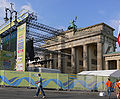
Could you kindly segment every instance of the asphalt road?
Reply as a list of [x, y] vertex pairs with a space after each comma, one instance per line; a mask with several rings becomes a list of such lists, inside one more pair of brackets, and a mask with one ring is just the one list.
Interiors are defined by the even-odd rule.
[[[106, 96], [102, 97], [98, 96], [98, 93], [90, 92], [73, 91], [63, 91], [49, 90], [45, 90], [45, 91], [47, 98], [48, 99], [108, 99], [108, 97]], [[35, 95], [36, 89], [19, 88], [15, 88], [7, 87], [4, 88], [0, 87], [0, 99], [40, 99], [40, 98], [42, 99], [42, 95], [38, 95], [40, 96], [36, 98], [32, 97]], [[116, 99], [114, 95], [112, 95], [111, 99]], [[116, 93], [111, 93], [114, 94]]]

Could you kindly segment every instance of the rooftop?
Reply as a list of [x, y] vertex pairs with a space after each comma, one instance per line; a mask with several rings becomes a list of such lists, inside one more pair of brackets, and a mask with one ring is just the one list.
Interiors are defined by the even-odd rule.
[[105, 56], [113, 56], [120, 55], [120, 52], [109, 52], [109, 53], [102, 55]]
[[77, 74], [80, 75], [85, 75], [98, 76], [109, 76], [115, 72], [119, 70], [100, 70], [98, 71], [83, 71]]
[[[105, 25], [110, 28], [114, 31], [115, 29], [104, 23], [100, 23], [98, 24], [97, 24], [83, 28], [78, 29], [77, 31], [79, 31], [87, 29], [92, 28], [96, 26], [103, 25]], [[65, 33], [70, 32], [72, 32], [74, 30], [73, 29], [65, 31]]]

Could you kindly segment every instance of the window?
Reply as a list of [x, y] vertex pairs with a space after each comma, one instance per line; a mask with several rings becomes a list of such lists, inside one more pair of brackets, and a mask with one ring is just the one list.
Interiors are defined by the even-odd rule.
[[91, 64], [96, 65], [97, 65], [97, 60], [95, 59], [91, 59]]

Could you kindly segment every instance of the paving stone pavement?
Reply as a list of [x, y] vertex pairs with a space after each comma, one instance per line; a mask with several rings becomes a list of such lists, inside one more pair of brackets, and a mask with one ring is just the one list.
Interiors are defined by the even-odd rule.
[[[45, 90], [46, 95], [47, 99], [109, 99], [109, 97], [107, 96], [100, 97], [99, 94], [99, 92], [95, 92], [83, 91], [65, 91], [49, 90]], [[36, 91], [36, 89], [20, 88], [4, 87], [0, 87], [0, 99], [42, 99], [42, 95], [38, 95], [40, 96], [36, 98], [32, 97], [35, 95]], [[113, 91], [110, 99], [116, 99], [115, 97], [115, 93]]]

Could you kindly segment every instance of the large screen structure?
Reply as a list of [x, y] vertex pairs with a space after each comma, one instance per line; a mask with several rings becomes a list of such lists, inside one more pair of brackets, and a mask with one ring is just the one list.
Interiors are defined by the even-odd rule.
[[6, 36], [2, 38], [2, 44], [3, 42], [2, 46], [2, 49], [6, 51], [15, 52], [16, 52], [17, 44], [17, 31], [13, 31], [13, 32], [10, 33], [12, 34], [9, 34]]
[[[19, 71], [25, 71], [25, 57], [26, 41], [26, 23], [24, 23], [22, 24], [16, 28], [16, 30], [8, 32], [10, 33], [0, 38], [1, 41], [2, 39], [2, 50], [9, 54], [10, 53], [15, 53], [15, 51], [17, 55], [16, 64], [16, 70]], [[0, 29], [0, 34], [4, 33], [6, 31], [10, 28], [15, 25], [14, 20], [13, 18], [13, 22], [12, 20], [11, 25], [9, 21], [1, 26]], [[28, 11], [25, 11], [23, 10], [19, 12], [18, 15], [17, 21], [19, 22], [28, 17]], [[14, 68], [12, 67], [14, 66], [10, 66], [14, 64], [11, 63], [6, 64], [5, 62], [6, 66], [3, 66], [8, 68], [11, 67], [13, 68], [9, 68], [12, 69]], [[0, 55], [1, 58], [4, 56]], [[1, 61], [3, 61], [2, 59]], [[9, 62], [11, 62], [10, 60]], [[14, 58], [14, 55], [13, 56]]]

